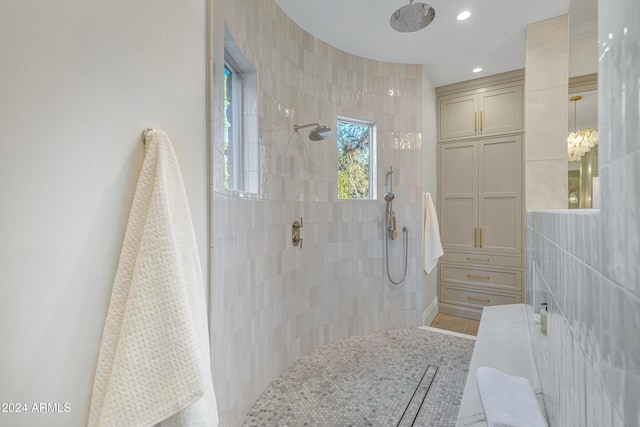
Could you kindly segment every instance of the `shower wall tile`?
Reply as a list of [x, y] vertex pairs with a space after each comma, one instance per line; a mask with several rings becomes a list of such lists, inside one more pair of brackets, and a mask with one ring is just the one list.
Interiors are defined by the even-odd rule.
[[[566, 139], [568, 117], [567, 104], [567, 84], [556, 87], [534, 91], [527, 91], [526, 102], [526, 117], [525, 134], [527, 139], [526, 150], [526, 157], [527, 161], [563, 159], [568, 162], [568, 153], [564, 143], [559, 143]], [[554, 117], [554, 120], [549, 120], [549, 117]], [[541, 123], [546, 124], [541, 127]]]
[[[266, 386], [295, 361], [318, 347], [348, 336], [422, 324], [421, 226], [422, 66], [393, 64], [356, 57], [333, 48], [303, 31], [282, 12], [273, 0], [213, 0], [213, 46], [210, 60], [213, 64], [212, 104], [211, 248], [210, 307], [214, 382], [217, 391], [221, 425], [239, 425], [246, 412]], [[247, 59], [258, 71], [258, 194], [225, 191], [223, 183], [222, 69], [225, 23]], [[377, 126], [377, 200], [347, 201], [337, 199], [337, 154], [335, 125], [338, 115], [376, 122]], [[392, 285], [386, 277], [383, 240], [384, 203], [381, 196], [392, 186], [385, 173], [393, 166], [394, 209], [400, 226], [409, 227], [408, 273], [402, 285]], [[293, 125], [314, 122], [328, 124], [335, 133], [325, 141], [309, 141], [305, 131], [293, 132]], [[404, 242], [401, 238], [389, 244], [389, 266], [395, 280], [402, 274]], [[303, 217], [303, 249], [291, 246], [291, 223]]]
[[640, 426], [640, 349], [638, 338], [640, 331], [640, 289], [638, 273], [638, 247], [640, 239], [638, 212], [640, 193], [640, 141], [637, 137], [640, 97], [640, 29], [630, 23], [640, 22], [640, 3], [634, 0], [623, 0], [619, 2], [599, 2], [599, 40], [607, 40], [607, 46], [600, 45], [599, 80], [599, 128], [602, 157], [601, 168], [602, 201], [600, 210], [560, 211], [531, 211], [527, 213], [526, 293], [531, 312], [539, 309], [540, 302], [549, 302], [549, 324], [547, 337], [541, 335], [532, 315], [530, 325], [534, 350], [551, 425], [574, 426]]
[[[527, 207], [534, 207], [537, 209], [553, 209], [566, 204], [567, 196], [567, 184], [564, 178], [567, 174], [567, 159], [562, 159], [526, 161], [526, 187]], [[527, 136], [527, 144], [532, 143]]]
[[[568, 79], [568, 72], [567, 61], [568, 57], [569, 43], [566, 37], [569, 24], [569, 15], [555, 17], [527, 25], [526, 52], [526, 92], [530, 92], [566, 86]], [[563, 60], [549, 61], [549, 58], [560, 58]], [[563, 44], [560, 40], [566, 40]]]
[[526, 120], [525, 127], [526, 133], [525, 156], [526, 182], [526, 208], [531, 210], [558, 209], [565, 207], [568, 193], [566, 180], [567, 164], [566, 136], [567, 130], [567, 103], [568, 71], [567, 67], [569, 22], [568, 15], [563, 15], [527, 25], [525, 71], [525, 112]]

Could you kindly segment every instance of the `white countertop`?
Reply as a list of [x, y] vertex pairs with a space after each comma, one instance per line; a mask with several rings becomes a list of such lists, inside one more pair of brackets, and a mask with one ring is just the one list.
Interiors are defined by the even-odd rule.
[[507, 374], [527, 378], [535, 392], [543, 412], [545, 412], [542, 396], [542, 392], [534, 358], [525, 305], [521, 304], [490, 306], [483, 309], [480, 325], [461, 404], [456, 427], [478, 427], [487, 425], [477, 386], [476, 372], [479, 367], [486, 366], [498, 369]]

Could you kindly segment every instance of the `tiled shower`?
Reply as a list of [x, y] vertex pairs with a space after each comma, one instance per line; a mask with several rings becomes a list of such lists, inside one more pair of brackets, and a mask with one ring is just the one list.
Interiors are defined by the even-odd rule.
[[[423, 130], [422, 70], [420, 66], [390, 64], [359, 58], [337, 50], [307, 34], [287, 18], [273, 1], [256, 2], [215, 0], [213, 11], [213, 101], [211, 108], [213, 136], [212, 206], [210, 298], [215, 380], [222, 420], [237, 425], [260, 392], [299, 357], [345, 336], [420, 324], [423, 310], [419, 244]], [[637, 336], [640, 325], [638, 214], [638, 76], [638, 29], [629, 24], [628, 17], [639, 18], [640, 6], [631, 0], [600, 6], [600, 39], [613, 40], [600, 50], [601, 124], [602, 209], [598, 212], [530, 212], [527, 216], [527, 297], [535, 307], [543, 299], [550, 304], [549, 336], [541, 338], [532, 319], [533, 344], [551, 425], [578, 426], [636, 425], [638, 420], [637, 403], [640, 399], [640, 360]], [[384, 175], [391, 165], [394, 169], [394, 207], [401, 225], [410, 227], [409, 274], [401, 287], [390, 287], [383, 269], [382, 227], [384, 202], [336, 200], [336, 137], [315, 143], [292, 131], [295, 124], [318, 122], [334, 127], [337, 115], [372, 121], [378, 125], [377, 194], [385, 194]], [[260, 166], [260, 191], [257, 195], [226, 192], [222, 185], [221, 104], [221, 66], [225, 22], [246, 57], [259, 70], [258, 99]], [[290, 223], [303, 217], [303, 250], [290, 246]], [[401, 270], [401, 242], [394, 242], [392, 269]]]
[[[422, 164], [422, 67], [367, 60], [339, 51], [304, 32], [284, 14], [272, 0], [266, 1], [215, 1], [213, 13], [213, 101], [213, 151], [211, 253], [210, 298], [215, 380], [221, 421], [237, 425], [264, 388], [287, 367], [316, 348], [347, 336], [392, 328], [415, 326], [422, 324], [421, 220]], [[258, 96], [260, 172], [260, 194], [231, 193], [224, 189], [222, 178], [222, 138], [220, 122], [222, 116], [221, 67], [225, 23], [245, 56], [258, 71]], [[377, 123], [377, 200], [346, 201], [337, 199], [336, 126], [337, 115]], [[410, 239], [407, 277], [400, 286], [390, 285], [383, 266], [383, 224], [385, 204], [381, 197], [389, 188], [385, 173], [393, 166], [394, 209], [399, 227], [408, 226]], [[293, 125], [315, 122], [333, 127], [333, 136], [322, 141], [309, 141], [306, 131], [294, 132]], [[403, 273], [403, 237], [390, 243], [391, 272], [396, 280]], [[291, 224], [303, 217], [303, 249], [291, 245]]]

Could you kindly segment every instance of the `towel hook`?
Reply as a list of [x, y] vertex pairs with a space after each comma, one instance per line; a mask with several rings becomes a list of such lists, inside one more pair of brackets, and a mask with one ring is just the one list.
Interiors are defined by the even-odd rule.
[[148, 128], [144, 130], [143, 129], [142, 136], [143, 143], [146, 143], [146, 137], [148, 132], [150, 131], [154, 131], [156, 129], [152, 128]]

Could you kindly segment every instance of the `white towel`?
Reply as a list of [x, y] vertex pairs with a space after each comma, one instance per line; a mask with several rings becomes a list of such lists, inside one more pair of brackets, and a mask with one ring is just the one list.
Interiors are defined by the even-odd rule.
[[488, 427], [548, 427], [530, 383], [526, 378], [508, 375], [499, 370], [488, 367], [479, 367], [476, 374], [479, 392], [486, 418]]
[[430, 193], [426, 192], [423, 196], [423, 268], [429, 274], [437, 264], [439, 257], [443, 255], [443, 250], [440, 237], [438, 218], [437, 217], [435, 208]]
[[218, 413], [211, 375], [206, 305], [201, 268], [190, 212], [178, 164], [168, 136], [163, 131], [150, 131], [146, 133], [145, 157], [129, 217], [104, 329], [94, 382], [88, 425], [92, 427], [125, 426], [190, 426], [209, 427], [218, 425]]

